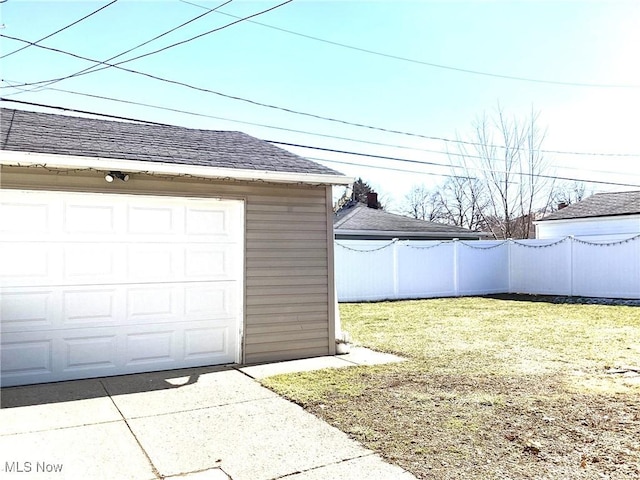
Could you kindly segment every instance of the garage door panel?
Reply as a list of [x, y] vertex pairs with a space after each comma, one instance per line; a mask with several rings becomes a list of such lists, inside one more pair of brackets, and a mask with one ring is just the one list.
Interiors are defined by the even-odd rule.
[[170, 235], [175, 235], [180, 233], [182, 209], [168, 205], [162, 206], [144, 205], [128, 206], [127, 225], [127, 233], [134, 234], [157, 235], [155, 234]]
[[93, 371], [100, 370], [105, 371], [117, 369], [118, 349], [118, 339], [116, 335], [112, 334], [95, 334], [71, 338], [62, 338], [62, 341], [65, 354], [63, 361], [62, 368], [63, 372], [71, 372], [76, 371], [83, 372], [89, 370]]
[[67, 202], [65, 205], [64, 214], [63, 233], [72, 235], [79, 234], [97, 234], [114, 236], [117, 232], [116, 217], [116, 213], [117, 207], [107, 204], [90, 205], [84, 204], [75, 204]]
[[3, 332], [0, 354], [0, 369], [2, 373], [2, 386], [18, 383], [23, 383], [30, 380], [51, 377], [54, 371], [54, 342], [50, 335], [44, 332], [26, 333], [9, 333]]
[[43, 243], [36, 245], [26, 244], [22, 242], [2, 242], [2, 249], [0, 249], [0, 261], [2, 281], [2, 286], [45, 284], [50, 284], [52, 280], [55, 282], [60, 281], [59, 269], [56, 269], [56, 260], [61, 251], [54, 245], [47, 245]]
[[[51, 231], [50, 205], [39, 202], [33, 203], [8, 201], [0, 203], [0, 216], [3, 220], [0, 224], [0, 231], [5, 235], [9, 235], [14, 237], [26, 233], [32, 234], [37, 233], [45, 234]], [[23, 221], [26, 217], [30, 220], [27, 222]]]
[[114, 283], [123, 278], [125, 269], [120, 260], [123, 256], [124, 249], [122, 245], [105, 243], [77, 243], [65, 244], [61, 246], [63, 254], [63, 276], [61, 282], [69, 284], [79, 284]]
[[69, 326], [77, 327], [81, 325], [94, 326], [98, 324], [102, 325], [107, 324], [113, 325], [117, 324], [118, 311], [116, 310], [118, 302], [117, 300], [118, 290], [115, 286], [110, 288], [77, 288], [62, 292], [63, 303], [62, 327]]
[[52, 326], [53, 311], [55, 302], [54, 294], [53, 290], [15, 291], [3, 290], [0, 294], [2, 297], [0, 304], [0, 317], [2, 320], [2, 328], [3, 332], [10, 331], [22, 331], [27, 328], [39, 329]]
[[190, 320], [195, 320], [213, 318], [219, 318], [223, 320], [231, 318], [238, 309], [239, 299], [233, 282], [216, 282], [207, 284], [193, 284], [185, 286], [185, 303], [184, 312], [186, 317]]
[[190, 360], [197, 360], [205, 358], [210, 358], [223, 357], [227, 358], [231, 355], [229, 349], [230, 343], [229, 339], [230, 331], [230, 327], [223, 326], [219, 327], [206, 326], [198, 328], [192, 328], [185, 331], [184, 340], [184, 351], [185, 359]]
[[139, 244], [131, 244], [126, 246], [126, 256], [123, 260], [126, 266], [126, 278], [132, 282], [159, 281], [180, 281], [184, 277], [182, 273], [184, 268], [184, 249], [183, 245], [149, 244], [137, 245]]
[[0, 249], [0, 313], [2, 317], [2, 385], [6, 386], [235, 362], [239, 360], [240, 326], [242, 315], [242, 245], [244, 208], [241, 201], [125, 195], [0, 190], [0, 205], [17, 223], [8, 227], [4, 221]]

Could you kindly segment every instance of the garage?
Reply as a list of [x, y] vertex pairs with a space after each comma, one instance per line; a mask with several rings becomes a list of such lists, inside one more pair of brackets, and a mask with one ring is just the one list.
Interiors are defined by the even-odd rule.
[[242, 320], [243, 240], [243, 201], [180, 197], [21, 190], [1, 190], [2, 237], [0, 247], [2, 293], [2, 381], [5, 386], [239, 362]]
[[65, 115], [52, 113], [0, 108], [0, 316], [0, 387], [223, 364], [252, 364], [335, 354], [337, 322], [333, 257], [332, 187], [353, 182], [342, 174], [242, 132], [190, 128], [131, 119], [117, 121], [101, 114]]

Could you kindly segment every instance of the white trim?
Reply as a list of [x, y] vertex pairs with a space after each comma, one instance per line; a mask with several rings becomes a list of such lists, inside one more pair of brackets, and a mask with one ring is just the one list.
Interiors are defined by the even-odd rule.
[[630, 213], [626, 214], [606, 215], [597, 216], [585, 217], [568, 218], [560, 219], [544, 219], [533, 221], [534, 225], [543, 224], [551, 225], [552, 224], [568, 223], [596, 221], [610, 221], [624, 219], [640, 219], [640, 213]]
[[153, 174], [180, 175], [208, 178], [230, 179], [252, 181], [267, 181], [279, 183], [294, 183], [336, 185], [347, 185], [353, 183], [353, 179], [342, 175], [283, 172], [260, 170], [225, 168], [197, 165], [181, 164], [162, 162], [115, 159], [99, 157], [91, 157], [37, 153], [2, 150], [0, 154], [0, 165], [15, 166], [38, 166], [61, 169], [93, 169], [107, 172], [113, 170], [131, 173], [140, 172], [145, 172]]
[[408, 236], [414, 237], [435, 238], [440, 238], [444, 237], [451, 238], [478, 238], [482, 239], [488, 236], [485, 232], [449, 232], [445, 231], [441, 232], [392, 231], [378, 230], [351, 230], [336, 228], [334, 231], [335, 236], [338, 237], [343, 235], [358, 236], [380, 236], [392, 238], [396, 238]]

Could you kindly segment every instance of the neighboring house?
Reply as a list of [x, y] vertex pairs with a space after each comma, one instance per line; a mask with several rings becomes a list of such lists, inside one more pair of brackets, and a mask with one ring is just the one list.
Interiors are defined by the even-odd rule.
[[557, 211], [536, 222], [536, 237], [540, 239], [560, 238], [570, 236], [597, 241], [618, 240], [640, 234], [640, 191], [630, 191], [626, 192], [599, 193]]
[[403, 240], [450, 240], [456, 238], [467, 240], [476, 240], [487, 237], [484, 232], [476, 232], [463, 228], [403, 216], [370, 207], [365, 204], [352, 201], [340, 209], [334, 216], [334, 230], [336, 240], [390, 240], [396, 238]]
[[2, 386], [26, 384], [218, 364], [272, 361], [333, 354], [335, 350], [332, 184], [349, 184], [351, 180], [339, 173], [240, 132], [210, 131], [1, 109], [1, 213], [0, 266], [2, 330]]

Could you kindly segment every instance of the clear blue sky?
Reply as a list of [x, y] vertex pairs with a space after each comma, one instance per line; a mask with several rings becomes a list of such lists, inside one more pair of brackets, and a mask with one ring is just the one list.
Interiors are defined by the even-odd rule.
[[[507, 113], [521, 117], [533, 109], [540, 112], [539, 126], [547, 129], [545, 150], [631, 154], [635, 156], [599, 156], [547, 154], [555, 170], [548, 173], [584, 179], [640, 184], [640, 2], [634, 1], [448, 1], [377, 2], [296, 0], [253, 20], [275, 27], [355, 47], [461, 69], [540, 80], [581, 84], [625, 85], [629, 88], [564, 85], [507, 79], [408, 62], [333, 45], [246, 21], [152, 56], [122, 65], [128, 68], [255, 101], [334, 118], [433, 137], [470, 138], [473, 121], [485, 111], [492, 112], [499, 102]], [[59, 82], [49, 87], [92, 94], [238, 120], [369, 141], [444, 151], [446, 142], [393, 134], [296, 115], [196, 91], [112, 68]], [[177, 0], [153, 1], [121, 0], [41, 44], [102, 61], [207, 11]], [[394, 148], [321, 137], [148, 108], [45, 89], [20, 93], [16, 88], [2, 88], [2, 95], [13, 99], [75, 108], [198, 128], [240, 130], [265, 139], [442, 163], [449, 162], [445, 154]], [[445, 178], [427, 173], [448, 174], [452, 170], [292, 148], [297, 154], [365, 165], [325, 164], [349, 175], [364, 177], [396, 207], [412, 185], [422, 183], [431, 186]], [[110, 2], [30, 1], [10, 0], [0, 4], [4, 34], [34, 42]], [[32, 46], [0, 61], [2, 80], [21, 84], [69, 75], [93, 64]], [[233, 17], [214, 12], [118, 60], [154, 50], [232, 22]], [[280, 1], [233, 1], [219, 11], [243, 17], [281, 3]], [[2, 56], [25, 44], [2, 37], [0, 51]], [[374, 165], [413, 170], [425, 173], [406, 173], [370, 168]], [[591, 185], [594, 190], [621, 190], [633, 187]], [[224, 2], [193, 0], [197, 4], [211, 9]]]

